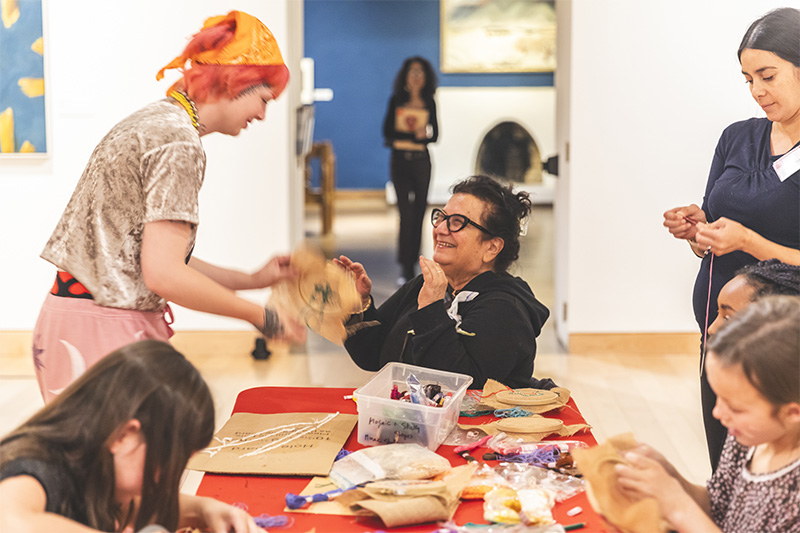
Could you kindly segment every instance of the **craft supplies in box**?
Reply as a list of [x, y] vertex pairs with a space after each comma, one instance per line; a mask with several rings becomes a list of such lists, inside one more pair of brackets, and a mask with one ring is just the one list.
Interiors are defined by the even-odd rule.
[[[368, 382], [354, 391], [358, 412], [358, 442], [367, 446], [397, 443], [417, 443], [435, 451], [457, 423], [462, 401], [468, 387], [473, 381], [471, 376], [450, 372], [431, 369], [395, 362], [386, 365]], [[405, 389], [412, 373], [423, 386], [431, 384], [439, 385], [443, 393], [450, 395], [442, 407], [418, 404], [399, 401], [391, 398], [391, 391], [395, 385]]]

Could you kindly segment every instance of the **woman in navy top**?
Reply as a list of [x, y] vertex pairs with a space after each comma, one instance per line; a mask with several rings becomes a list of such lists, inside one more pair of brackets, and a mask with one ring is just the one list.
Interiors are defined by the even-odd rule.
[[[785, 263], [800, 265], [800, 10], [782, 7], [768, 13], [753, 23], [747, 31], [738, 50], [739, 61], [753, 97], [766, 113], [766, 118], [755, 118], [735, 123], [725, 129], [716, 148], [702, 206], [692, 205], [671, 209], [664, 214], [664, 224], [675, 238], [687, 240], [695, 254], [703, 259], [694, 287], [693, 304], [696, 320], [702, 332], [715, 320], [717, 312], [717, 294], [740, 267], [775, 257]], [[716, 469], [726, 433], [725, 428], [711, 415], [716, 399], [701, 366], [701, 388], [705, 429], [712, 467]]]

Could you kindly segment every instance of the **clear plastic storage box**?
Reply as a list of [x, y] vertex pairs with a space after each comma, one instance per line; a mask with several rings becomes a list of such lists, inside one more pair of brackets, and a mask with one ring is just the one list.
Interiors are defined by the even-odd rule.
[[[473, 380], [471, 376], [410, 365], [402, 363], [393, 362], [387, 364], [368, 382], [354, 391], [354, 397], [357, 401], [358, 419], [358, 442], [367, 446], [397, 443], [417, 443], [435, 451], [455, 426], [457, 422], [465, 392]], [[443, 407], [421, 405], [389, 398], [393, 387], [397, 385], [400, 391], [408, 390], [407, 379], [412, 373], [423, 386], [431, 383], [440, 384], [444, 393], [451, 392], [452, 396]]]

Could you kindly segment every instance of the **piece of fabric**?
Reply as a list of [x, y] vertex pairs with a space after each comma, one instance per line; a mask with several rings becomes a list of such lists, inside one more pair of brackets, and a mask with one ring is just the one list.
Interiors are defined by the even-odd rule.
[[95, 149], [58, 224], [40, 256], [73, 276], [88, 289], [97, 304], [109, 307], [149, 311], [164, 310], [165, 301], [146, 287], [140, 265], [142, 232], [146, 223], [163, 220], [183, 221], [192, 225], [191, 235], [185, 254], [191, 253], [199, 220], [198, 195], [203, 182], [206, 158], [199, 136], [186, 112], [171, 99], [165, 99], [149, 105], [127, 117], [111, 129]]
[[204, 29], [220, 24], [235, 24], [234, 38], [223, 47], [204, 50], [190, 56], [183, 53], [175, 58], [157, 73], [156, 80], [162, 80], [165, 70], [184, 67], [187, 60], [195, 63], [213, 65], [252, 65], [263, 66], [284, 65], [281, 53], [274, 37], [270, 30], [258, 19], [246, 13], [234, 10], [225, 15], [208, 18], [203, 25]]
[[755, 450], [740, 444], [730, 435], [725, 443], [718, 469], [707, 484], [711, 505], [712, 518], [724, 533], [780, 532], [785, 533], [800, 533], [800, 458], [777, 471], [761, 474], [754, 474], [749, 471], [749, 465]]
[[417, 299], [424, 281], [421, 275], [408, 282], [377, 309], [373, 304], [363, 315], [354, 315], [347, 324], [350, 335], [344, 345], [354, 362], [364, 370], [377, 371], [389, 362], [396, 361], [441, 370], [466, 374], [473, 377], [472, 387], [482, 389], [487, 379], [491, 378], [513, 388], [530, 387], [536, 351], [536, 339], [549, 315], [548, 309], [536, 299], [528, 284], [520, 278], [486, 271], [469, 282], [462, 291], [479, 293], [472, 300], [459, 302], [458, 314], [461, 318], [460, 326], [448, 314], [449, 304], [441, 300], [417, 310]]
[[82, 491], [71, 471], [63, 464], [48, 462], [34, 458], [20, 458], [5, 462], [0, 462], [0, 481], [10, 478], [24, 475], [34, 477], [44, 489], [46, 496], [46, 512], [52, 512], [84, 524], [88, 523], [85, 513], [85, 504], [80, 497]]
[[92, 365], [114, 350], [135, 341], [149, 339], [168, 341], [173, 333], [165, 317], [164, 311], [141, 311], [111, 308], [98, 305], [93, 300], [76, 298], [66, 298], [48, 294], [40, 312], [33, 334], [33, 362], [40, 390], [46, 404]]
[[610, 437], [606, 442], [588, 449], [576, 448], [572, 453], [586, 483], [587, 496], [593, 508], [622, 533], [662, 533], [667, 531], [667, 524], [661, 518], [657, 501], [650, 496], [637, 500], [630, 497], [619, 488], [617, 474], [614, 467], [618, 464], [629, 464], [623, 457], [624, 453], [634, 448], [637, 444], [631, 432]]
[[[732, 124], [725, 129], [720, 138], [713, 158], [702, 207], [709, 222], [725, 217], [740, 223], [767, 239], [783, 246], [800, 250], [800, 171], [781, 182], [772, 165], [782, 154], [772, 156], [770, 138], [772, 122], [765, 118], [754, 118]], [[694, 286], [693, 299], [694, 314], [701, 332], [704, 332], [709, 291], [709, 271], [713, 270], [708, 321], [709, 326], [717, 317], [717, 297], [722, 287], [734, 277], [736, 271], [746, 265], [756, 263], [757, 259], [741, 250], [720, 256], [714, 256], [712, 270], [710, 254], [703, 258]], [[716, 398], [705, 381], [702, 386], [704, 422], [712, 467], [716, 467], [726, 433], [725, 429], [711, 414]], [[706, 381], [704, 370], [701, 378]]]

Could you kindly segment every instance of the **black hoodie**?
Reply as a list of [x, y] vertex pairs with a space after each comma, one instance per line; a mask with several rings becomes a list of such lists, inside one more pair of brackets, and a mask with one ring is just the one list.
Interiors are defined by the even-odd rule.
[[[461, 291], [417, 310], [417, 298], [424, 282], [421, 275], [408, 282], [378, 308], [373, 305], [361, 316], [356, 314], [347, 325], [349, 336], [344, 345], [354, 362], [363, 370], [378, 371], [388, 362], [397, 361], [424, 367], [470, 375], [474, 378], [470, 388], [481, 389], [489, 377], [513, 388], [531, 387], [536, 350], [536, 339], [549, 315], [548, 309], [536, 299], [528, 284], [520, 278], [488, 271], [476, 276]], [[454, 298], [458, 301], [456, 309], [453, 303]]]

